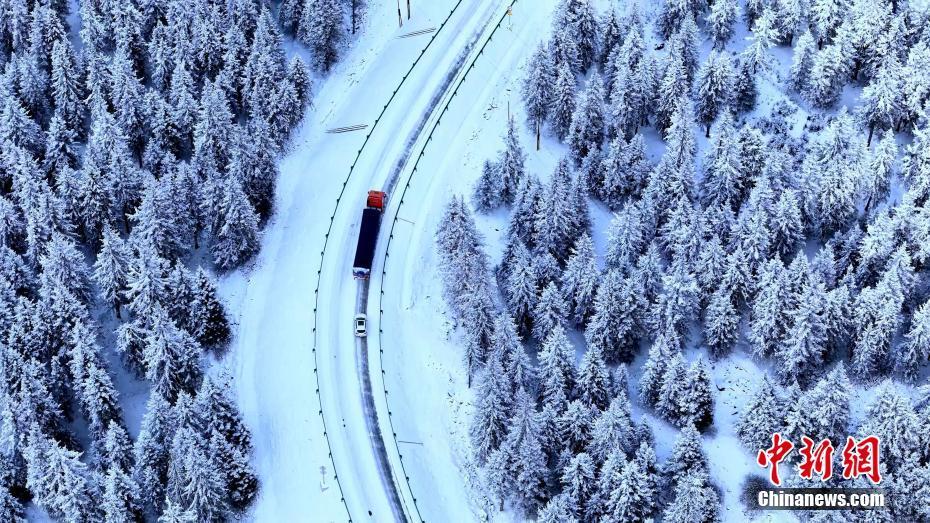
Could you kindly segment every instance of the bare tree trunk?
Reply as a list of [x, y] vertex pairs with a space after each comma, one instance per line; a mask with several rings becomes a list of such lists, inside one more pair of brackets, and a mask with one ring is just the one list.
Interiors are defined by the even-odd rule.
[[869, 132], [867, 140], [867, 147], [870, 147], [873, 136], [875, 126], [876, 125], [872, 124], [869, 127]]
[[539, 120], [537, 118], [536, 123], [536, 150], [539, 151], [540, 149], [540, 142], [541, 128]]

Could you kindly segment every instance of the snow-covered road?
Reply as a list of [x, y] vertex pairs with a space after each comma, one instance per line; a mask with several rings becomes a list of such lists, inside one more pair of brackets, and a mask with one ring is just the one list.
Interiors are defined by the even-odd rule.
[[[385, 185], [393, 169], [423, 126], [424, 117], [463, 61], [461, 57], [503, 3], [499, 0], [467, 0], [449, 17], [454, 1], [434, 1], [420, 7], [403, 29], [379, 27], [393, 10], [392, 2], [372, 3], [370, 33], [360, 40], [365, 47], [354, 49], [316, 95], [314, 108], [290, 154], [282, 164], [275, 218], [266, 231], [260, 256], [247, 281], [238, 273], [229, 277], [225, 287], [240, 325], [231, 363], [237, 376], [239, 399], [245, 417], [255, 434], [256, 462], [263, 487], [252, 517], [258, 520], [388, 521], [399, 518], [391, 499], [399, 499], [406, 519], [417, 518], [405, 478], [380, 470], [366, 421], [352, 322], [356, 308], [357, 288], [350, 271], [360, 215], [368, 189]], [[361, 133], [325, 134], [325, 128], [370, 122], [381, 113], [378, 125]], [[438, 27], [448, 15], [448, 22], [427, 47], [428, 38], [394, 38], [417, 28]], [[364, 142], [364, 148], [348, 180], [345, 173]], [[338, 201], [331, 228], [325, 218]], [[420, 55], [420, 61], [400, 84], [410, 65]], [[313, 308], [315, 284], [318, 300]]]

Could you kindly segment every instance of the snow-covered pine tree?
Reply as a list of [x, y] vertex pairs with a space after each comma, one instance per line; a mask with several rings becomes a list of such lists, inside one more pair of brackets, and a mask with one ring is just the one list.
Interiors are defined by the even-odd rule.
[[596, 15], [591, 0], [563, 0], [554, 22], [555, 28], [566, 28], [577, 52], [579, 72], [585, 71], [593, 64], [596, 57], [599, 36]]
[[98, 486], [93, 475], [85, 463], [80, 460], [81, 453], [63, 447], [60, 443], [41, 434], [37, 426], [32, 426], [26, 440], [26, 446], [23, 452], [27, 468], [26, 477], [26, 485], [34, 496], [33, 501], [44, 509], [52, 516], [68, 522], [93, 521], [98, 515], [98, 508], [94, 502]]
[[687, 372], [686, 379], [686, 389], [682, 397], [682, 404], [680, 410], [684, 413], [683, 420], [685, 424], [692, 424], [699, 430], [705, 430], [713, 424], [714, 394], [714, 387], [706, 364], [703, 358], [699, 359], [692, 363]]
[[574, 73], [570, 70], [568, 64], [562, 64], [557, 67], [552, 95], [550, 99], [549, 115], [552, 128], [558, 138], [563, 139], [567, 138], [571, 130], [571, 124], [576, 108], [576, 85]]
[[710, 125], [720, 114], [729, 109], [731, 101], [735, 75], [732, 62], [728, 55], [713, 50], [710, 55], [699, 71], [696, 80], [696, 100], [695, 111], [698, 121], [704, 125], [706, 130], [705, 135], [710, 138]]
[[740, 314], [733, 305], [732, 294], [729, 289], [722, 287], [712, 293], [705, 312], [704, 325], [704, 335], [714, 357], [719, 358], [725, 356], [731, 351], [739, 336]]
[[788, 83], [790, 88], [798, 93], [803, 93], [807, 92], [816, 51], [816, 47], [813, 36], [809, 31], [805, 31], [800, 35], [795, 43], [789, 75]]
[[741, 150], [732, 115], [726, 112], [721, 118], [706, 158], [704, 162], [705, 172], [701, 187], [704, 198], [710, 205], [725, 205], [735, 210], [742, 201], [749, 182], [746, 170], [742, 163]]
[[756, 107], [758, 95], [758, 89], [756, 85], [755, 74], [752, 70], [751, 65], [748, 61], [740, 59], [735, 66], [734, 92], [732, 98], [731, 105], [733, 110], [738, 113], [745, 113], [751, 111]]
[[852, 358], [852, 368], [857, 375], [864, 378], [874, 377], [888, 369], [891, 363], [891, 344], [903, 322], [902, 309], [904, 298], [902, 290], [898, 288], [886, 277], [874, 286], [862, 289], [854, 304], [854, 317], [852, 323], [855, 330]]
[[666, 369], [674, 353], [677, 353], [678, 348], [670, 346], [669, 341], [664, 333], [659, 335], [651, 346], [647, 360], [642, 371], [639, 383], [639, 399], [646, 406], [656, 408], [659, 399], [659, 395]]
[[518, 324], [518, 332], [527, 337], [532, 331], [532, 313], [535, 309], [538, 298], [537, 275], [530, 254], [522, 244], [518, 244], [515, 250], [513, 259], [510, 263], [511, 267], [507, 282], [506, 293], [507, 301], [510, 307], [510, 313]]
[[504, 148], [497, 163], [497, 172], [500, 177], [500, 196], [503, 202], [514, 205], [525, 175], [525, 164], [526, 155], [519, 141], [515, 119], [511, 116], [508, 120], [507, 131], [504, 138]]
[[768, 50], [773, 47], [779, 38], [777, 24], [772, 6], [766, 6], [752, 23], [752, 31], [749, 37], [750, 43], [742, 52], [739, 58], [741, 62], [745, 62], [753, 74], [770, 69], [772, 60]]
[[889, 129], [884, 133], [879, 142], [870, 155], [868, 167], [863, 175], [863, 182], [866, 199], [865, 212], [867, 213], [885, 201], [889, 194], [891, 181], [895, 173], [895, 167], [898, 149], [893, 130]]
[[566, 321], [566, 305], [564, 300], [560, 291], [554, 282], [550, 282], [543, 290], [537, 303], [533, 313], [533, 329], [534, 337], [538, 340], [542, 340], [546, 338], [553, 329], [558, 325], [564, 326]]
[[596, 488], [595, 464], [590, 455], [582, 452], [573, 456], [563, 469], [560, 480], [563, 486], [563, 493], [566, 497], [567, 504], [574, 517], [580, 520], [585, 520], [586, 516], [592, 513], [591, 501], [595, 494]]
[[615, 453], [629, 453], [634, 450], [635, 434], [631, 414], [631, 405], [625, 394], [620, 394], [611, 400], [608, 408], [599, 414], [593, 425], [591, 433], [591, 440], [587, 450], [598, 463], [603, 463]]
[[51, 71], [49, 87], [51, 91], [51, 99], [56, 115], [61, 118], [66, 128], [74, 131], [78, 136], [82, 135], [83, 127], [82, 123], [84, 109], [83, 96], [83, 89], [73, 49], [68, 40], [64, 39], [53, 44], [51, 58]]
[[200, 362], [201, 350], [200, 346], [187, 331], [179, 327], [160, 306], [155, 306], [151, 311], [151, 328], [147, 334], [143, 353], [145, 360], [146, 376], [152, 383], [153, 389], [170, 400], [176, 398], [179, 391], [193, 392], [199, 384], [201, 376]]
[[904, 342], [895, 348], [893, 352], [895, 370], [910, 382], [916, 381], [920, 368], [930, 360], [930, 300], [921, 305], [915, 312], [911, 320], [910, 327], [905, 336]]
[[825, 299], [823, 288], [817, 285], [805, 284], [798, 295], [796, 305], [788, 311], [789, 319], [789, 326], [781, 343], [775, 350], [775, 355], [780, 363], [779, 372], [786, 382], [797, 381], [803, 383], [811, 377], [813, 370], [819, 367], [823, 359], [826, 346]]
[[561, 277], [560, 286], [566, 302], [566, 315], [568, 320], [578, 327], [584, 327], [593, 313], [594, 303], [599, 282], [600, 274], [596, 262], [593, 242], [589, 234], [585, 233], [580, 236], [572, 250]]
[[767, 376], [763, 376], [758, 388], [749, 395], [749, 399], [740, 413], [735, 425], [736, 434], [745, 449], [751, 453], [770, 447], [772, 434], [783, 431], [785, 415], [784, 406], [777, 391]]
[[610, 391], [611, 387], [610, 376], [601, 348], [595, 344], [587, 350], [582, 358], [578, 373], [578, 390], [581, 401], [602, 411], [607, 408], [610, 401]]
[[679, 338], [684, 337], [686, 325], [694, 318], [698, 311], [699, 291], [694, 276], [684, 263], [676, 259], [666, 274], [662, 278], [662, 290], [653, 312], [653, 331], [670, 333]]
[[502, 202], [502, 194], [501, 177], [498, 171], [498, 164], [487, 159], [482, 166], [482, 171], [474, 189], [472, 200], [476, 209], [480, 212], [488, 212], [497, 208]]
[[665, 419], [674, 425], [685, 426], [684, 419], [685, 414], [682, 409], [685, 405], [685, 397], [688, 388], [687, 377], [687, 371], [682, 353], [675, 353], [667, 363], [662, 376], [661, 385], [657, 394], [656, 411]]
[[817, 441], [827, 437], [833, 441], [843, 441], [849, 430], [851, 386], [846, 374], [844, 365], [841, 363], [826, 376], [818, 381], [815, 386], [799, 395], [796, 400], [791, 403], [793, 392], [789, 392], [787, 399], [789, 403], [785, 411], [785, 429], [790, 439], [799, 440], [804, 434]]
[[584, 91], [580, 94], [580, 98], [574, 112], [568, 134], [568, 143], [575, 165], [580, 165], [582, 160], [588, 155], [589, 151], [599, 146], [603, 140], [605, 127], [604, 106], [604, 90], [603, 83], [599, 74], [595, 72], [590, 77]]
[[706, 473], [691, 471], [686, 471], [682, 477], [678, 479], [673, 501], [667, 506], [663, 514], [663, 521], [670, 523], [713, 523], [719, 520], [720, 502], [718, 494], [713, 488]]
[[889, 129], [896, 128], [902, 116], [904, 102], [901, 83], [902, 68], [894, 58], [890, 57], [884, 61], [877, 74], [867, 86], [863, 89], [859, 109], [859, 116], [869, 131], [866, 145], [870, 146], [875, 129]]
[[715, 47], [723, 48], [733, 35], [734, 31], [734, 26], [739, 16], [740, 9], [737, 0], [725, 0], [718, 2], [714, 2], [711, 6], [710, 13], [707, 18], [711, 34]]
[[231, 328], [223, 306], [218, 297], [216, 281], [200, 266], [194, 277], [192, 290], [193, 298], [190, 304], [190, 314], [187, 324], [188, 329], [202, 346], [220, 352], [224, 350], [231, 337]]
[[758, 277], [758, 291], [751, 305], [748, 338], [754, 353], [763, 357], [769, 356], [776, 350], [784, 335], [785, 327], [788, 321], [785, 309], [784, 266], [778, 257], [772, 259], [762, 267]]
[[304, 5], [301, 15], [298, 28], [298, 38], [310, 48], [312, 52], [314, 66], [323, 72], [328, 72], [337, 60], [340, 48], [345, 37], [344, 19], [345, 15], [343, 3], [338, 0], [308, 0]]
[[555, 73], [552, 67], [552, 62], [544, 45], [540, 43], [529, 60], [527, 68], [527, 74], [522, 87], [522, 93], [528, 119], [535, 130], [536, 136], [536, 147], [539, 151], [540, 143], [541, 129], [549, 113], [550, 102], [555, 77]]
[[903, 84], [905, 107], [905, 121], [912, 122], [917, 120], [925, 102], [930, 96], [930, 76], [924, 74], [930, 64], [930, 45], [924, 42], [916, 42], [908, 51], [903, 74]]
[[575, 362], [575, 349], [567, 337], [563, 327], [557, 326], [550, 333], [543, 342], [538, 358], [539, 362], [539, 377], [541, 384], [541, 397], [546, 405], [551, 405], [557, 410], [555, 414], [561, 414], [566, 402], [573, 398], [577, 380]]
[[503, 351], [499, 348], [494, 348], [490, 353], [483, 372], [479, 374], [477, 382], [475, 414], [470, 431], [471, 438], [476, 457], [480, 464], [484, 464], [495, 451], [499, 449], [507, 434], [507, 421], [510, 417], [511, 411], [511, 393], [512, 387], [505, 372]]
[[255, 255], [259, 247], [260, 231], [258, 225], [258, 217], [245, 194], [239, 181], [231, 176], [227, 176], [222, 184], [221, 199], [219, 209], [218, 228], [215, 232], [215, 241], [212, 248], [213, 260], [221, 270], [231, 270], [241, 265]]
[[702, 446], [701, 435], [693, 425], [686, 425], [679, 433], [675, 440], [672, 454], [662, 466], [662, 475], [665, 481], [665, 487], [673, 489], [678, 485], [683, 478], [689, 474], [707, 474], [709, 470], [707, 462], [707, 458]]
[[643, 307], [641, 293], [632, 277], [625, 277], [619, 268], [608, 271], [597, 290], [594, 303], [594, 313], [585, 331], [585, 336], [589, 346], [599, 345], [607, 360], [616, 361], [630, 361], [641, 329], [641, 317]]
[[848, 59], [840, 45], [831, 43], [816, 53], [811, 64], [806, 95], [810, 103], [819, 108], [828, 108], [835, 104], [839, 97], [847, 76], [849, 67]]
[[513, 489], [518, 505], [527, 510], [537, 510], [546, 498], [545, 489], [545, 479], [548, 473], [545, 456], [540, 441], [540, 428], [537, 421], [537, 413], [534, 400], [521, 386], [515, 395], [513, 410], [506, 439], [503, 444], [507, 448], [510, 459], [509, 467], [514, 480]]
[[856, 432], [862, 437], [869, 435], [876, 435], [881, 443], [881, 459], [887, 470], [894, 470], [907, 460], [910, 454], [920, 447], [924, 429], [921, 421], [916, 414], [909, 398], [900, 390], [900, 386], [887, 379], [879, 388], [877, 396], [867, 409], [862, 423]]

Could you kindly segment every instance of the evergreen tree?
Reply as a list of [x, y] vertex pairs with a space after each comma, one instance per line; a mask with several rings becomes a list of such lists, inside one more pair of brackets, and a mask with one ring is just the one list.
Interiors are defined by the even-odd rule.
[[577, 380], [576, 373], [574, 348], [565, 333], [565, 329], [561, 326], [556, 326], [542, 343], [542, 348], [539, 354], [539, 374], [542, 391], [542, 398], [546, 404], [558, 408], [560, 414], [566, 403], [574, 396], [575, 384]]
[[170, 405], [159, 393], [152, 393], [148, 400], [140, 431], [134, 446], [135, 468], [132, 475], [139, 485], [143, 505], [149, 510], [159, 507], [164, 500], [165, 484], [168, 470], [169, 452], [170, 443], [173, 436], [174, 422]]
[[915, 413], [910, 401], [892, 381], [886, 381], [879, 388], [878, 395], [868, 408], [863, 422], [857, 432], [861, 435], [876, 435], [881, 443], [881, 458], [888, 470], [896, 470], [916, 449], [920, 448], [923, 428]]
[[727, 42], [732, 36], [734, 32], [734, 25], [739, 16], [739, 4], [734, 0], [725, 0], [720, 2], [716, 2], [712, 4], [708, 19], [711, 35], [716, 47], [721, 48], [725, 46]]
[[569, 134], [574, 113], [576, 109], [576, 83], [574, 74], [566, 62], [557, 66], [549, 110], [550, 124], [557, 137], [561, 140], [566, 138]]
[[507, 132], [504, 139], [504, 148], [497, 163], [497, 171], [500, 177], [500, 197], [506, 204], [515, 204], [518, 195], [525, 176], [525, 169], [524, 165], [526, 157], [518, 138], [515, 119], [511, 117], [508, 121]]
[[95, 491], [97, 486], [87, 466], [80, 461], [80, 453], [64, 448], [56, 441], [40, 435], [34, 426], [29, 435], [24, 456], [27, 466], [26, 485], [33, 494], [35, 502], [42, 507], [51, 515], [64, 521], [73, 522], [92, 521], [96, 519], [96, 507], [93, 502]]
[[510, 473], [515, 480], [513, 485], [518, 504], [526, 510], [536, 510], [545, 498], [545, 477], [547, 473], [545, 455], [540, 443], [540, 433], [534, 401], [525, 390], [521, 387], [515, 396], [513, 414], [504, 444], [511, 459], [509, 463]]
[[146, 378], [152, 382], [153, 389], [170, 400], [176, 398], [180, 391], [192, 392], [199, 383], [201, 373], [199, 362], [201, 349], [195, 340], [183, 329], [179, 328], [175, 322], [159, 305], [152, 309], [151, 328], [146, 337], [143, 353], [146, 369]]
[[555, 75], [545, 47], [541, 42], [528, 62], [528, 71], [522, 87], [522, 92], [528, 118], [536, 133], [537, 151], [540, 147], [541, 128], [549, 113], [550, 102]]
[[639, 399], [644, 405], [655, 408], [658, 404], [660, 391], [666, 371], [667, 366], [673, 355], [673, 350], [678, 347], [671, 347], [665, 334], [660, 334], [653, 343], [649, 350], [649, 355], [643, 368], [639, 384]]
[[755, 78], [755, 73], [752, 69], [751, 64], [748, 60], [738, 60], [736, 67], [733, 98], [731, 103], [734, 111], [741, 113], [752, 111], [757, 106], [758, 90]]
[[539, 340], [543, 340], [556, 326], [565, 325], [565, 313], [566, 305], [558, 288], [555, 283], [549, 283], [543, 290], [539, 300], [536, 305], [533, 316], [533, 327], [534, 337]]
[[707, 474], [698, 472], [687, 472], [677, 483], [673, 501], [665, 510], [662, 520], [671, 523], [712, 523], [719, 520], [719, 496], [711, 486]]
[[895, 59], [889, 58], [884, 63], [872, 81], [863, 89], [861, 97], [860, 117], [869, 130], [866, 146], [870, 145], [875, 128], [884, 129], [896, 128], [897, 124], [901, 117], [904, 103], [901, 84], [901, 66]]
[[794, 48], [794, 52], [791, 65], [789, 72], [789, 87], [798, 93], [807, 93], [816, 50], [814, 39], [809, 30], [805, 32], [798, 38]]
[[215, 233], [217, 238], [212, 247], [214, 261], [221, 270], [229, 270], [234, 269], [248, 260], [258, 251], [260, 232], [258, 226], [258, 218], [247, 198], [239, 181], [232, 177], [227, 177], [222, 187], [220, 207], [219, 228]]
[[887, 130], [873, 151], [869, 159], [869, 164], [863, 179], [865, 192], [867, 197], [865, 208], [867, 213], [876, 207], [888, 197], [891, 180], [895, 173], [895, 162], [898, 150], [893, 131]]
[[561, 287], [566, 303], [566, 315], [575, 326], [584, 327], [593, 312], [594, 301], [599, 282], [599, 273], [596, 263], [593, 242], [590, 236], [586, 233], [581, 235], [572, 250], [561, 278]]
[[848, 66], [847, 58], [839, 45], [832, 44], [825, 47], [816, 53], [811, 64], [808, 82], [808, 89], [806, 95], [811, 104], [819, 108], [827, 108], [833, 105], [838, 99], [847, 76]]
[[575, 164], [579, 165], [592, 149], [598, 147], [603, 140], [605, 124], [604, 113], [604, 97], [603, 86], [600, 75], [595, 72], [588, 81], [586, 88], [581, 94], [571, 122], [568, 134], [568, 142]]
[[585, 514], [591, 514], [590, 504], [596, 488], [595, 479], [595, 463], [587, 453], [583, 452], [573, 456], [563, 470], [561, 478], [568, 507], [575, 517], [580, 520], [585, 518]]
[[477, 384], [475, 415], [471, 428], [471, 439], [479, 463], [485, 463], [493, 453], [499, 449], [507, 434], [507, 421], [510, 417], [511, 385], [508, 381], [504, 366], [504, 355], [502, 349], [498, 348], [491, 351], [484, 370], [479, 376]]
[[713, 422], [714, 399], [711, 379], [704, 360], [700, 358], [689, 367], [687, 374], [687, 386], [682, 399], [681, 411], [685, 413], [682, 421], [686, 424], [692, 424], [699, 430], [703, 430], [709, 427]]
[[606, 409], [610, 401], [610, 376], [601, 349], [597, 346], [593, 346], [583, 355], [578, 374], [578, 388], [581, 400], [587, 404], [595, 407], [600, 410]]
[[708, 474], [707, 458], [702, 447], [700, 434], [694, 426], [688, 424], [681, 431], [676, 438], [672, 453], [661, 469], [667, 485], [666, 486], [674, 489], [682, 480], [691, 474]]
[[597, 291], [594, 303], [594, 313], [585, 331], [585, 337], [590, 347], [597, 346], [602, 350], [606, 358], [615, 361], [629, 361], [632, 357], [634, 348], [641, 328], [639, 319], [642, 309], [640, 292], [633, 280], [622, 275], [622, 271], [616, 269], [608, 272]]
[[696, 81], [697, 96], [695, 110], [697, 118], [706, 128], [706, 136], [709, 137], [711, 124], [721, 113], [729, 108], [735, 77], [732, 63], [728, 55], [713, 51], [699, 71]]
[[731, 293], [728, 289], [720, 288], [712, 294], [707, 308], [705, 312], [704, 329], [705, 338], [714, 356], [719, 358], [729, 353], [739, 337], [739, 330], [740, 316], [733, 304]]
[[729, 114], [725, 114], [721, 119], [705, 162], [705, 174], [702, 184], [702, 188], [705, 198], [710, 204], [723, 205], [736, 209], [747, 188], [748, 181], [740, 152], [740, 146], [733, 123], [733, 117]]
[[339, 49], [345, 36], [343, 22], [345, 16], [343, 4], [337, 0], [308, 0], [304, 5], [301, 15], [297, 34], [299, 39], [311, 49], [312, 53], [314, 66], [325, 73], [329, 71], [338, 58]]
[[745, 449], [750, 452], [756, 452], [769, 447], [771, 443], [771, 434], [784, 431], [783, 422], [785, 417], [784, 406], [775, 388], [767, 376], [763, 376], [762, 380], [758, 388], [749, 396], [749, 400], [745, 405], [735, 425], [735, 432]]
[[598, 27], [594, 8], [590, 0], [564, 0], [556, 16], [555, 23], [556, 28], [566, 28], [577, 51], [579, 71], [586, 71], [594, 62], [597, 50], [598, 34]]
[[925, 302], [913, 315], [910, 328], [906, 334], [904, 343], [894, 351], [895, 370], [911, 382], [915, 381], [920, 368], [930, 359], [930, 302]]
[[758, 280], [758, 291], [752, 303], [749, 324], [748, 338], [754, 353], [764, 357], [771, 355], [777, 348], [785, 333], [785, 326], [789, 320], [785, 309], [784, 266], [778, 258], [774, 258], [762, 267]]
[[218, 297], [216, 283], [201, 266], [197, 271], [193, 283], [193, 298], [190, 304], [190, 315], [187, 319], [188, 330], [193, 334], [200, 345], [221, 352], [231, 340], [231, 328], [224, 308]]
[[488, 212], [497, 208], [502, 202], [501, 192], [502, 194], [501, 179], [496, 163], [486, 160], [483, 165], [481, 174], [475, 186], [472, 200], [476, 209], [480, 212]]
[[797, 305], [789, 311], [789, 327], [781, 344], [776, 349], [775, 354], [781, 365], [779, 372], [786, 381], [798, 381], [802, 382], [810, 376], [812, 371], [818, 367], [823, 360], [826, 340], [825, 305], [823, 289], [809, 284], [804, 286], [797, 298]]

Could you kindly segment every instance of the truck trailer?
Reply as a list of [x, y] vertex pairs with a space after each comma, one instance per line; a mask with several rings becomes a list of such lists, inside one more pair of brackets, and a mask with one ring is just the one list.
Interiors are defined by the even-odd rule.
[[355, 279], [368, 279], [370, 274], [386, 196], [384, 192], [371, 190], [368, 194], [366, 206], [363, 210], [357, 246], [352, 272]]

